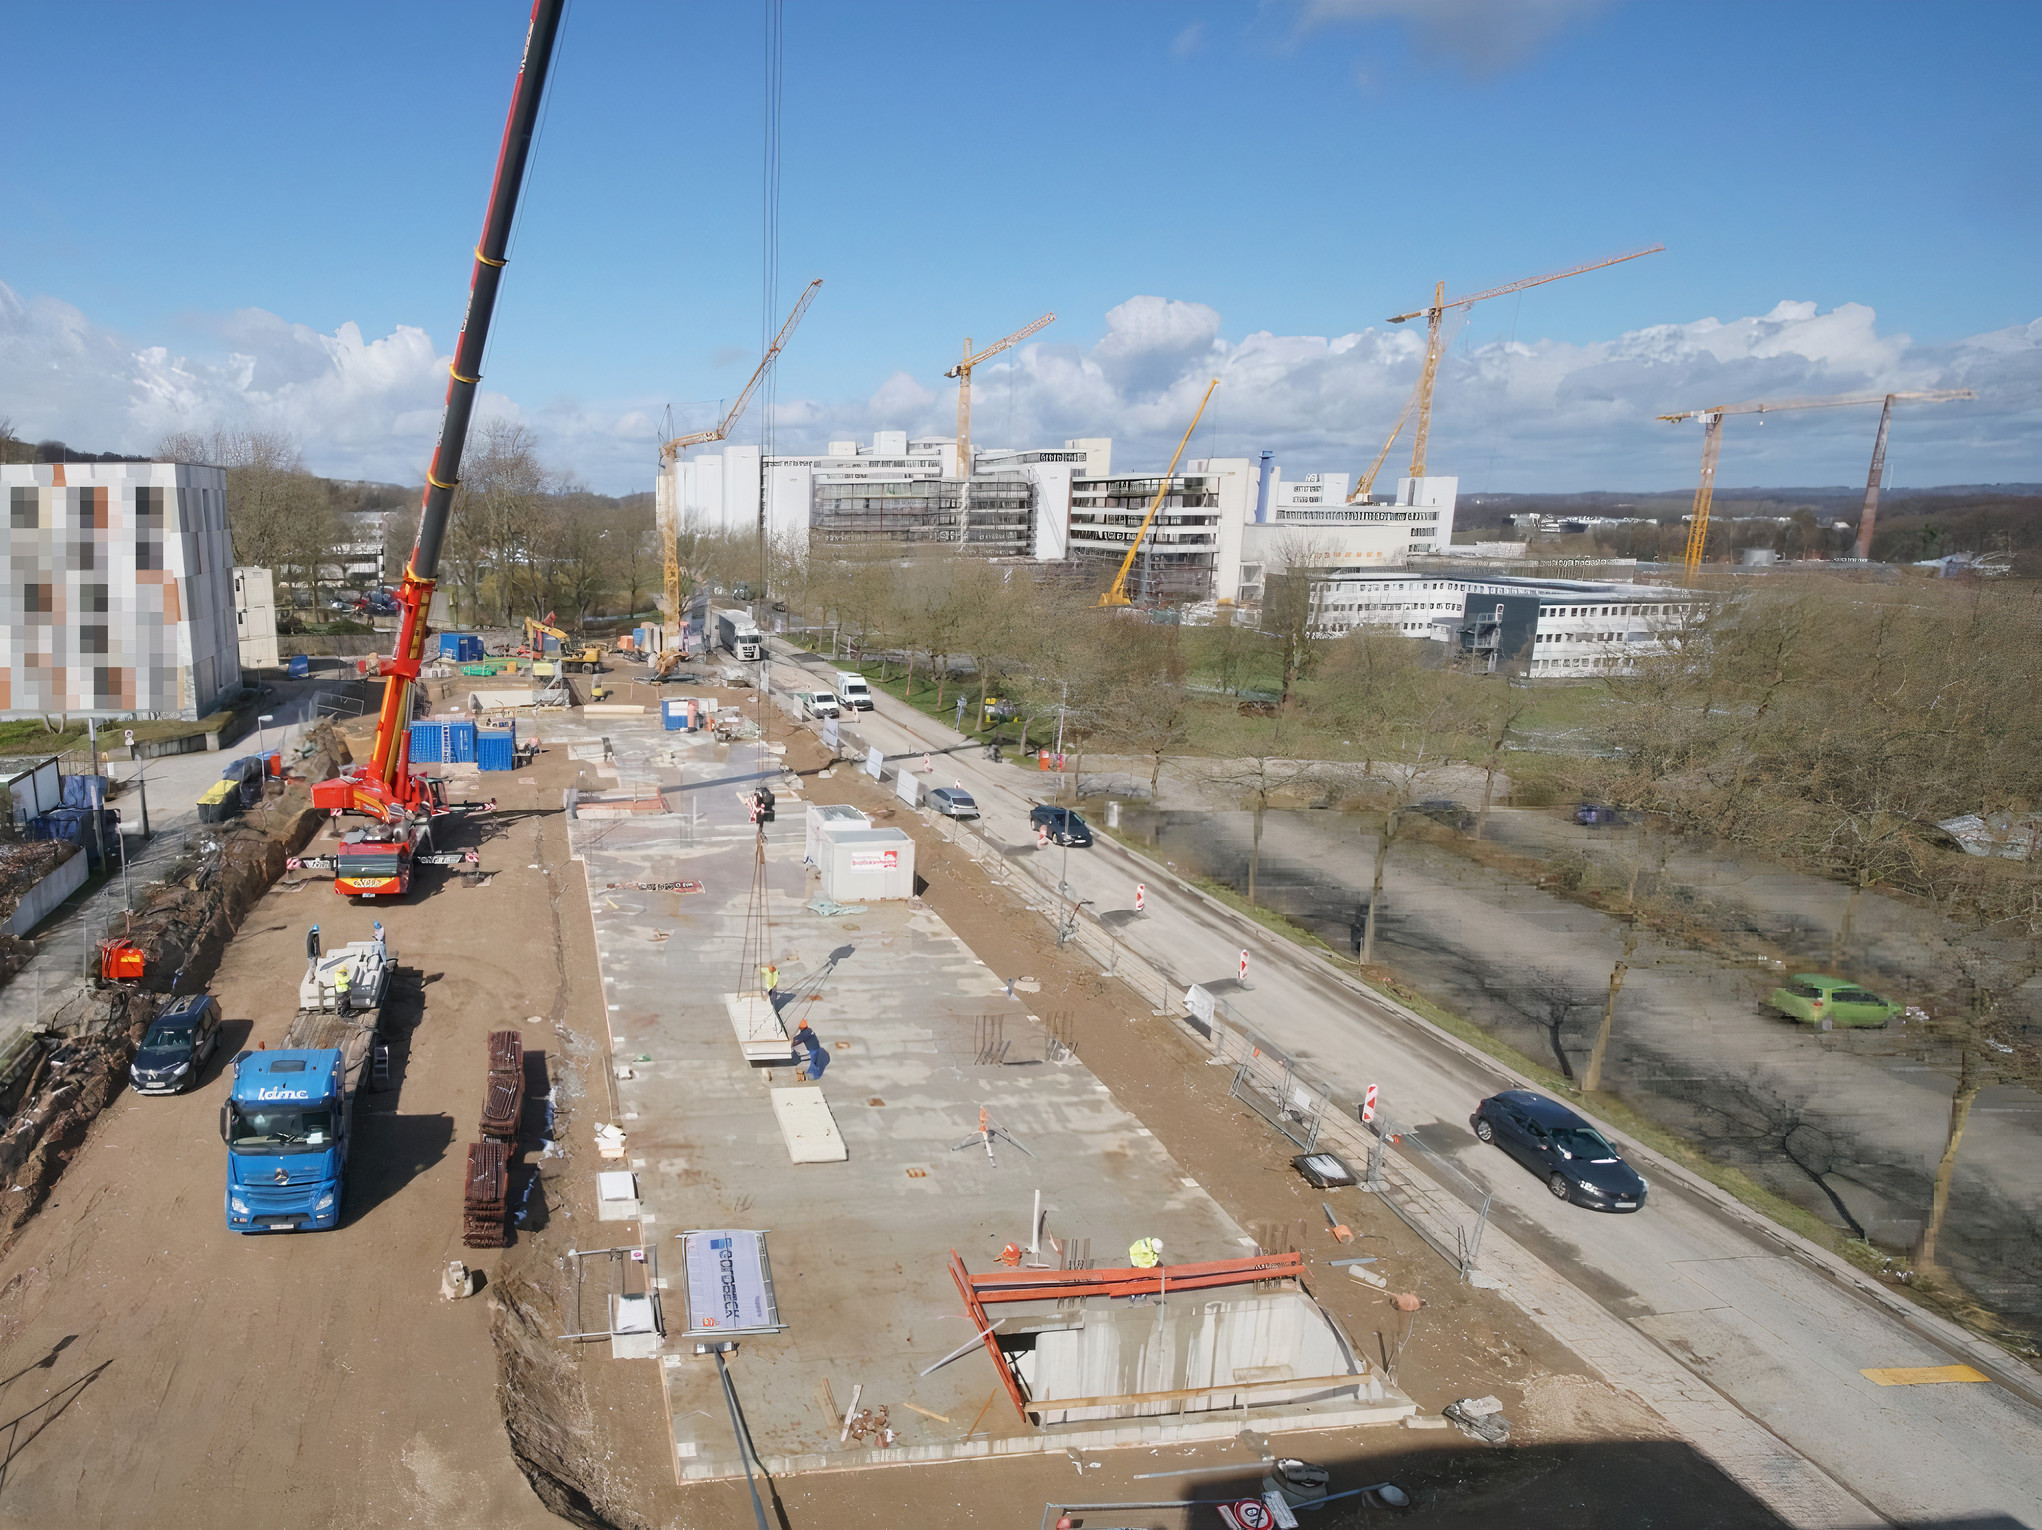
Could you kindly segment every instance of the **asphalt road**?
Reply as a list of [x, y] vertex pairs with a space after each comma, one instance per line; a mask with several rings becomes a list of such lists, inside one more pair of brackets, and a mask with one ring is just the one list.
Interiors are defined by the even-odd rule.
[[[1755, 1226], [1662, 1176], [1641, 1214], [1613, 1217], [1554, 1202], [1540, 1182], [1499, 1152], [1476, 1143], [1465, 1122], [1476, 1101], [1506, 1084], [1506, 1076], [1388, 1008], [1370, 1003], [1333, 972], [1206, 901], [1160, 888], [1141, 861], [1103, 840], [1063, 857], [1071, 890], [1101, 912], [1131, 907], [1136, 881], [1149, 880], [1146, 919], [1122, 929], [1125, 941], [1179, 982], [1232, 979], [1243, 944], [1251, 951], [1250, 988], [1226, 996], [1246, 1020], [1350, 1097], [1376, 1082], [1389, 1110], [1494, 1193], [1493, 1217], [1568, 1282], [1663, 1350], [1890, 1521], [1915, 1522], [1994, 1514], [2042, 1530], [2042, 1410], [1996, 1383], [1880, 1387], [1859, 1373], [1864, 1369], [1944, 1365], [1973, 1357], [1939, 1345], [1931, 1326], [1912, 1323], [1827, 1276], [1782, 1233]], [[890, 756], [937, 752], [936, 785], [959, 781], [979, 800], [990, 836], [1014, 848], [1034, 843], [1027, 810], [1057, 779], [993, 765], [946, 727], [884, 697], [855, 727]], [[807, 688], [828, 662], [776, 664], [776, 688]]]

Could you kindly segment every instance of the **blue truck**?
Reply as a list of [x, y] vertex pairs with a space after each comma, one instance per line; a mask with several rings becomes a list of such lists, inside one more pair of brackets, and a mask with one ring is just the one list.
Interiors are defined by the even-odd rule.
[[356, 1129], [354, 1114], [358, 1094], [387, 1082], [387, 1051], [380, 1037], [385, 996], [397, 966], [382, 941], [358, 942], [320, 952], [315, 938], [299, 994], [299, 1007], [280, 1049], [241, 1052], [233, 1061], [229, 1094], [221, 1109], [220, 1130], [228, 1149], [225, 1213], [229, 1230], [245, 1233], [322, 1230], [338, 1226], [343, 1207], [347, 1167]]

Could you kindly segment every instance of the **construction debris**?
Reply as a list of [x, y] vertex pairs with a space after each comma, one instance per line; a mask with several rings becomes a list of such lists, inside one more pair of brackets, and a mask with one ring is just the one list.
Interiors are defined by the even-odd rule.
[[1492, 1394], [1479, 1398], [1463, 1398], [1447, 1405], [1441, 1412], [1467, 1437], [1498, 1445], [1507, 1442], [1511, 1429], [1510, 1421], [1502, 1414], [1500, 1401]]

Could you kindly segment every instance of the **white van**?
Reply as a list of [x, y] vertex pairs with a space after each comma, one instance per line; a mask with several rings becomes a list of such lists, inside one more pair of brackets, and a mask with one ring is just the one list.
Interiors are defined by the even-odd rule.
[[806, 718], [836, 718], [840, 716], [840, 709], [837, 697], [828, 691], [798, 692], [797, 697]]
[[845, 707], [861, 711], [873, 709], [874, 703], [872, 693], [864, 677], [854, 672], [838, 671], [834, 673], [837, 695]]

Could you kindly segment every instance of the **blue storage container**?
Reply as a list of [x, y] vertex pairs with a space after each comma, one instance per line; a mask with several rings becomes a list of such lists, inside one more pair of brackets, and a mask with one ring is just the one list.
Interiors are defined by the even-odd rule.
[[442, 633], [439, 640], [439, 653], [442, 658], [460, 662], [480, 662], [486, 657], [480, 635], [470, 634]]
[[477, 725], [471, 721], [457, 721], [447, 724], [447, 742], [442, 758], [449, 763], [477, 763]]
[[440, 763], [444, 757], [446, 725], [427, 721], [415, 721], [411, 724], [409, 757], [412, 763]]
[[689, 722], [686, 698], [664, 698], [661, 704], [664, 731], [687, 731]]
[[304, 679], [309, 677], [310, 670], [309, 659], [306, 655], [296, 655], [289, 658], [287, 668], [288, 677], [292, 679]]
[[516, 737], [514, 727], [506, 729], [490, 729], [478, 730], [477, 754], [479, 767], [483, 771], [507, 772], [516, 768]]

